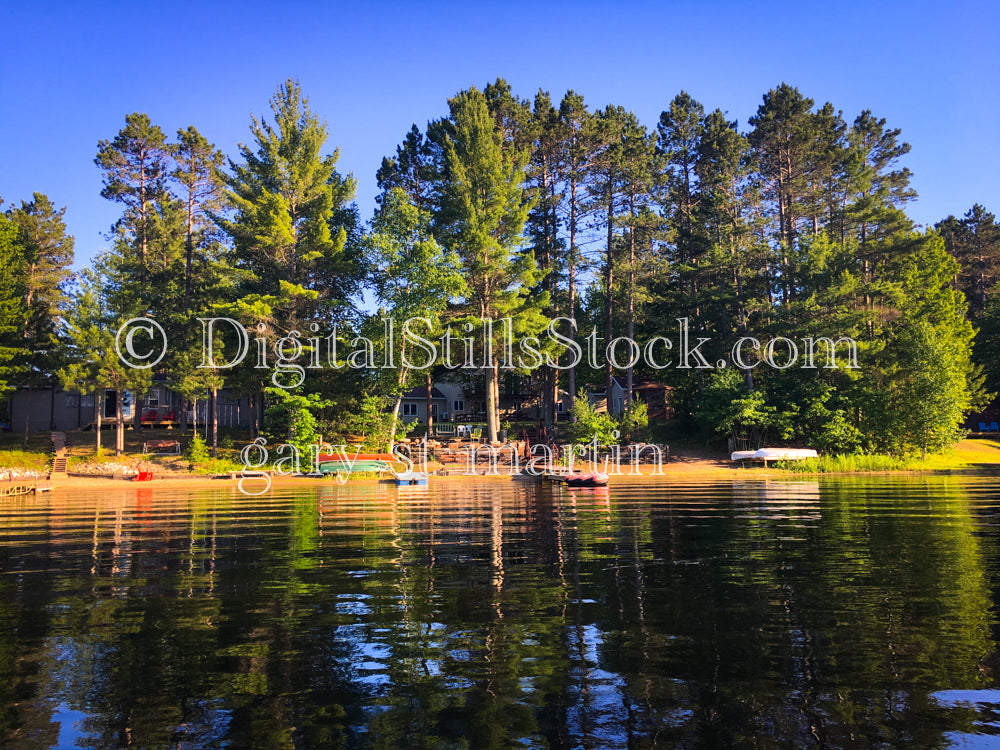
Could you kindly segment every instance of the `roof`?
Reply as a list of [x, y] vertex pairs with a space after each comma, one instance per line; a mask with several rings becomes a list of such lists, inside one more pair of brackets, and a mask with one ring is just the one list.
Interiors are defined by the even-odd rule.
[[[422, 386], [411, 389], [403, 395], [403, 399], [426, 399], [427, 395], [427, 391], [426, 386]], [[447, 400], [447, 398], [436, 386], [432, 386], [431, 397], [433, 399]]]
[[673, 386], [668, 385], [656, 382], [646, 381], [641, 382], [637, 382], [633, 384], [633, 391], [660, 390], [674, 390]]

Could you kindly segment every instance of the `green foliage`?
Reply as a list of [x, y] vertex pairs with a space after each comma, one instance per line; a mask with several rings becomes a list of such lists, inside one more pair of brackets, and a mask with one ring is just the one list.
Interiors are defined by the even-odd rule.
[[310, 445], [316, 444], [319, 438], [318, 423], [316, 412], [330, 405], [330, 402], [323, 399], [317, 394], [300, 394], [281, 388], [267, 388], [265, 392], [268, 402], [266, 413], [269, 439], [277, 444], [286, 443], [296, 447], [301, 456], [306, 456]]
[[[548, 303], [547, 294], [529, 294], [539, 277], [533, 254], [516, 252], [524, 244], [523, 230], [533, 202], [524, 190], [525, 171], [530, 153], [514, 140], [512, 129], [501, 128], [496, 119], [504, 119], [502, 111], [491, 111], [486, 94], [473, 87], [449, 100], [451, 130], [444, 144], [445, 181], [442, 187], [440, 208], [436, 218], [442, 243], [456, 254], [462, 265], [466, 284], [463, 322], [478, 326], [480, 317], [496, 320], [511, 317], [515, 337], [535, 335], [548, 324], [543, 312]], [[488, 439], [494, 442], [499, 424], [499, 374], [497, 368], [500, 331], [494, 330], [493, 366], [486, 370], [486, 401]]]
[[779, 416], [778, 409], [766, 402], [764, 391], [747, 392], [742, 378], [736, 369], [727, 368], [714, 371], [708, 378], [700, 397], [695, 413], [696, 420], [706, 428], [710, 428], [715, 434], [730, 435], [753, 442], [760, 442], [769, 428], [779, 428], [782, 438], [787, 431]]
[[648, 435], [648, 411], [646, 403], [634, 399], [625, 409], [621, 415], [619, 422], [619, 428], [621, 435], [621, 440], [626, 443], [633, 443], [646, 442]]
[[912, 468], [912, 462], [905, 458], [882, 454], [848, 453], [835, 453], [802, 460], [774, 462], [773, 466], [797, 473], [840, 473], [897, 471]]
[[573, 421], [569, 426], [569, 437], [574, 443], [581, 444], [591, 443], [596, 437], [598, 445], [611, 445], [619, 443], [620, 433], [618, 429], [618, 425], [610, 414], [605, 411], [599, 412], [591, 405], [585, 389], [581, 389], [574, 401], [572, 412]]
[[199, 465], [207, 462], [210, 458], [208, 447], [200, 434], [196, 432], [191, 439], [188, 444], [185, 451], [185, 456], [192, 464]]
[[393, 442], [403, 439], [406, 433], [406, 424], [395, 421], [389, 407], [391, 398], [379, 395], [367, 394], [362, 397], [355, 411], [348, 416], [343, 426], [345, 432], [362, 437], [363, 449], [367, 451], [386, 451]]
[[22, 253], [18, 240], [18, 226], [6, 216], [0, 213], [0, 393], [9, 389], [9, 379], [22, 370], [20, 363], [24, 350], [20, 334], [22, 327], [25, 311], [22, 301], [23, 283]]
[[251, 131], [255, 146], [240, 145], [241, 162], [230, 160], [231, 175], [224, 175], [225, 197], [236, 213], [232, 219], [219, 217], [220, 226], [232, 239], [238, 267], [246, 273], [239, 302], [244, 305], [262, 304], [280, 331], [290, 330], [297, 320], [312, 320], [321, 308], [332, 306], [355, 292], [353, 282], [358, 276], [356, 265], [345, 263], [344, 250], [349, 233], [337, 214], [353, 197], [356, 183], [353, 177], [342, 177], [335, 169], [339, 151], [323, 156], [329, 128], [311, 111], [298, 83], [288, 79], [271, 98], [272, 123], [252, 117]]

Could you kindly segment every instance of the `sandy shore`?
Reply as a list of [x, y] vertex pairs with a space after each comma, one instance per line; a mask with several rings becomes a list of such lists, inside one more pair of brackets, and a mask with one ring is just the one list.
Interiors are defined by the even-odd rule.
[[[53, 491], [92, 490], [104, 488], [126, 488], [222, 489], [237, 486], [240, 478], [222, 478], [168, 471], [156, 472], [152, 481], [140, 482], [114, 477], [74, 474], [54, 480], [25, 480], [14, 484], [36, 484], [41, 487], [49, 487]], [[662, 474], [657, 474], [655, 465], [645, 464], [639, 466], [639, 473], [644, 476], [680, 477], [703, 476], [728, 477], [748, 471], [763, 476], [782, 472], [757, 468], [743, 468], [726, 461], [682, 455], [673, 457], [662, 464]], [[435, 482], [469, 478], [460, 464], [430, 464], [428, 468]], [[272, 475], [272, 486], [328, 485], [334, 481], [332, 477], [325, 478]], [[486, 466], [480, 465], [478, 477], [499, 480], [510, 479], [510, 467], [497, 466], [497, 474], [485, 474]], [[634, 475], [632, 466], [622, 463], [620, 480]], [[350, 484], [378, 482], [374, 477], [350, 478]], [[253, 482], [252, 489], [256, 489], [260, 480], [249, 476], [246, 482]], [[448, 470], [449, 474], [435, 474], [442, 469]], [[587, 470], [586, 464], [576, 464], [580, 469]], [[612, 472], [612, 483], [617, 476]]]

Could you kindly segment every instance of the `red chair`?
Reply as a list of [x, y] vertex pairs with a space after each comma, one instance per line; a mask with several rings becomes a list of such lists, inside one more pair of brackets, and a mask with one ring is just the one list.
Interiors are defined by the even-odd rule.
[[139, 471], [132, 481], [151, 481], [153, 478], [153, 471]]
[[158, 421], [159, 418], [156, 410], [148, 410], [142, 414], [141, 421], [144, 422], [153, 422]]

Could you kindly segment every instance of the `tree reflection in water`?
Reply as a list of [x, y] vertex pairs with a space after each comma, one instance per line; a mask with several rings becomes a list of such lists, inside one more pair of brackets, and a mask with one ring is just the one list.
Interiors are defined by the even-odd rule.
[[0, 515], [0, 723], [4, 747], [192, 747], [555, 748], [944, 746], [968, 733], [996, 733], [996, 622], [998, 485], [985, 480], [881, 478], [814, 482], [624, 483], [593, 491], [493, 480], [442, 481], [424, 490], [370, 483], [305, 489], [249, 498], [227, 490], [189, 493], [147, 489], [5, 500]]

